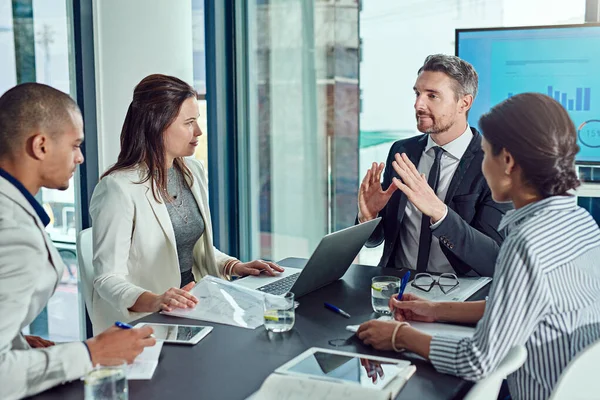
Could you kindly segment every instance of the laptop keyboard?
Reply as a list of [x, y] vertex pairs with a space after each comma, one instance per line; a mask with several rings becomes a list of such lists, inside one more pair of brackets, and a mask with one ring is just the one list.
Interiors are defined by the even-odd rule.
[[280, 295], [288, 292], [298, 278], [300, 274], [300, 272], [293, 274], [288, 276], [284, 278], [266, 285], [259, 287], [257, 290], [267, 293], [276, 295]]

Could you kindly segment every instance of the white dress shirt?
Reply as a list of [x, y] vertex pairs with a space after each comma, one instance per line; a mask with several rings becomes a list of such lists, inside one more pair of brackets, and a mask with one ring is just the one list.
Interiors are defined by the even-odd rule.
[[[395, 266], [399, 268], [416, 269], [421, 227], [422, 214], [409, 200], [406, 206], [405, 213], [399, 233], [400, 247], [396, 254]], [[441, 147], [445, 150], [441, 157], [440, 174], [436, 194], [443, 202], [451, 181], [462, 157], [466, 151], [473, 137], [474, 136], [468, 124], [466, 129], [461, 136]], [[453, 268], [441, 249], [439, 241], [436, 237], [432, 235], [431, 247], [428, 262], [427, 271], [437, 273], [454, 272]], [[424, 173], [427, 179], [435, 158], [435, 152], [432, 147], [438, 146], [429, 135], [425, 149], [420, 158], [417, 169], [420, 173]], [[440, 224], [446, 216], [431, 226], [432, 230]]]

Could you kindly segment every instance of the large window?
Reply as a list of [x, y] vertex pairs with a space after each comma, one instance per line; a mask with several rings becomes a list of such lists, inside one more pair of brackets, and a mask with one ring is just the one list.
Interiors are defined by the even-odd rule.
[[356, 200], [358, 184], [358, 117], [359, 99], [358, 76], [358, 1], [254, 0], [235, 3], [244, 10], [245, 29], [237, 39], [244, 44], [247, 68], [245, 78], [247, 85], [242, 94], [248, 107], [244, 125], [248, 129], [239, 135], [248, 135], [248, 147], [240, 150], [249, 154], [249, 165], [239, 168], [240, 179], [250, 193], [241, 193], [250, 204], [251, 225], [249, 256], [278, 260], [290, 256], [308, 257], [324, 234], [353, 224], [356, 213]]
[[[242, 256], [249, 258], [262, 257], [276, 260], [290, 256], [308, 257], [324, 234], [352, 225], [357, 212], [357, 191], [364, 174], [373, 161], [385, 161], [391, 145], [396, 140], [416, 135], [412, 88], [419, 68], [427, 55], [435, 53], [454, 54], [455, 28], [564, 24], [584, 22], [586, 1], [536, 0], [415, 0], [399, 2], [395, 0], [236, 0], [235, 5], [234, 59], [229, 61], [233, 66], [237, 82], [235, 119], [238, 159], [232, 161], [237, 171], [238, 204], [241, 230], [240, 237]], [[364, 264], [377, 265], [382, 252], [381, 248], [362, 250], [357, 261]]]
[[200, 96], [199, 103], [200, 111], [199, 124], [203, 134], [200, 138], [195, 157], [202, 162], [206, 169], [208, 167], [207, 144], [208, 139], [207, 124], [206, 81], [205, 39], [204, 6], [205, 0], [192, 0], [192, 7], [193, 37], [193, 60], [194, 80], [193, 85]]
[[[0, 94], [18, 83], [35, 81], [47, 84], [68, 94], [73, 93], [71, 67], [70, 27], [66, 0], [0, 0], [0, 80]], [[75, 180], [71, 179], [69, 190], [63, 191], [43, 189], [37, 194], [37, 198], [52, 219], [46, 230], [59, 250], [66, 267], [55, 294], [50, 300], [48, 306], [32, 324], [29, 328], [30, 333], [60, 341], [80, 339], [77, 285], [77, 257], [75, 249], [76, 231], [75, 208]]]

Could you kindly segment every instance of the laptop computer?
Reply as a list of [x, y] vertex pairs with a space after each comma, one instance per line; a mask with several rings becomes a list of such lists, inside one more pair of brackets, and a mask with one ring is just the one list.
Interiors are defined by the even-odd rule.
[[284, 262], [279, 265], [286, 267], [284, 272], [273, 277], [262, 274], [258, 276], [248, 276], [234, 281], [240, 285], [267, 293], [279, 295], [291, 291], [298, 298], [340, 279], [346, 272], [354, 259], [379, 223], [381, 218], [376, 219], [347, 228], [324, 236], [305, 265], [303, 269], [286, 266]]

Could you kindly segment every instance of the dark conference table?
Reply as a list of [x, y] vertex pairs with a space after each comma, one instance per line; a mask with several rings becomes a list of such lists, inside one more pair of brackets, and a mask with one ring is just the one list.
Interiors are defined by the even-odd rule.
[[[357, 324], [376, 317], [371, 308], [370, 296], [370, 278], [380, 275], [403, 276], [404, 270], [357, 265], [352, 265], [342, 279], [300, 298], [294, 327], [290, 332], [281, 334], [268, 334], [262, 326], [254, 330], [193, 320], [154, 314], [139, 321], [214, 326], [213, 331], [195, 346], [165, 344], [152, 380], [146, 381], [129, 381], [129, 399], [197, 398], [208, 399], [244, 399], [257, 390], [268, 375], [281, 365], [311, 347], [321, 347], [410, 360], [417, 368], [416, 372], [399, 393], [397, 399], [462, 399], [473, 384], [462, 379], [439, 373], [427, 362], [418, 357], [400, 353], [375, 351], [369, 346], [364, 345], [345, 329], [346, 325]], [[36, 399], [83, 399], [83, 381], [74, 381], [32, 397]], [[323, 302], [330, 302], [348, 312], [352, 317], [347, 319], [325, 308]], [[303, 266], [307, 260], [289, 257], [281, 263], [290, 266]], [[488, 285], [472, 296], [469, 300], [482, 300], [490, 289]], [[344, 346], [332, 347], [328, 342], [333, 339], [349, 339]]]

